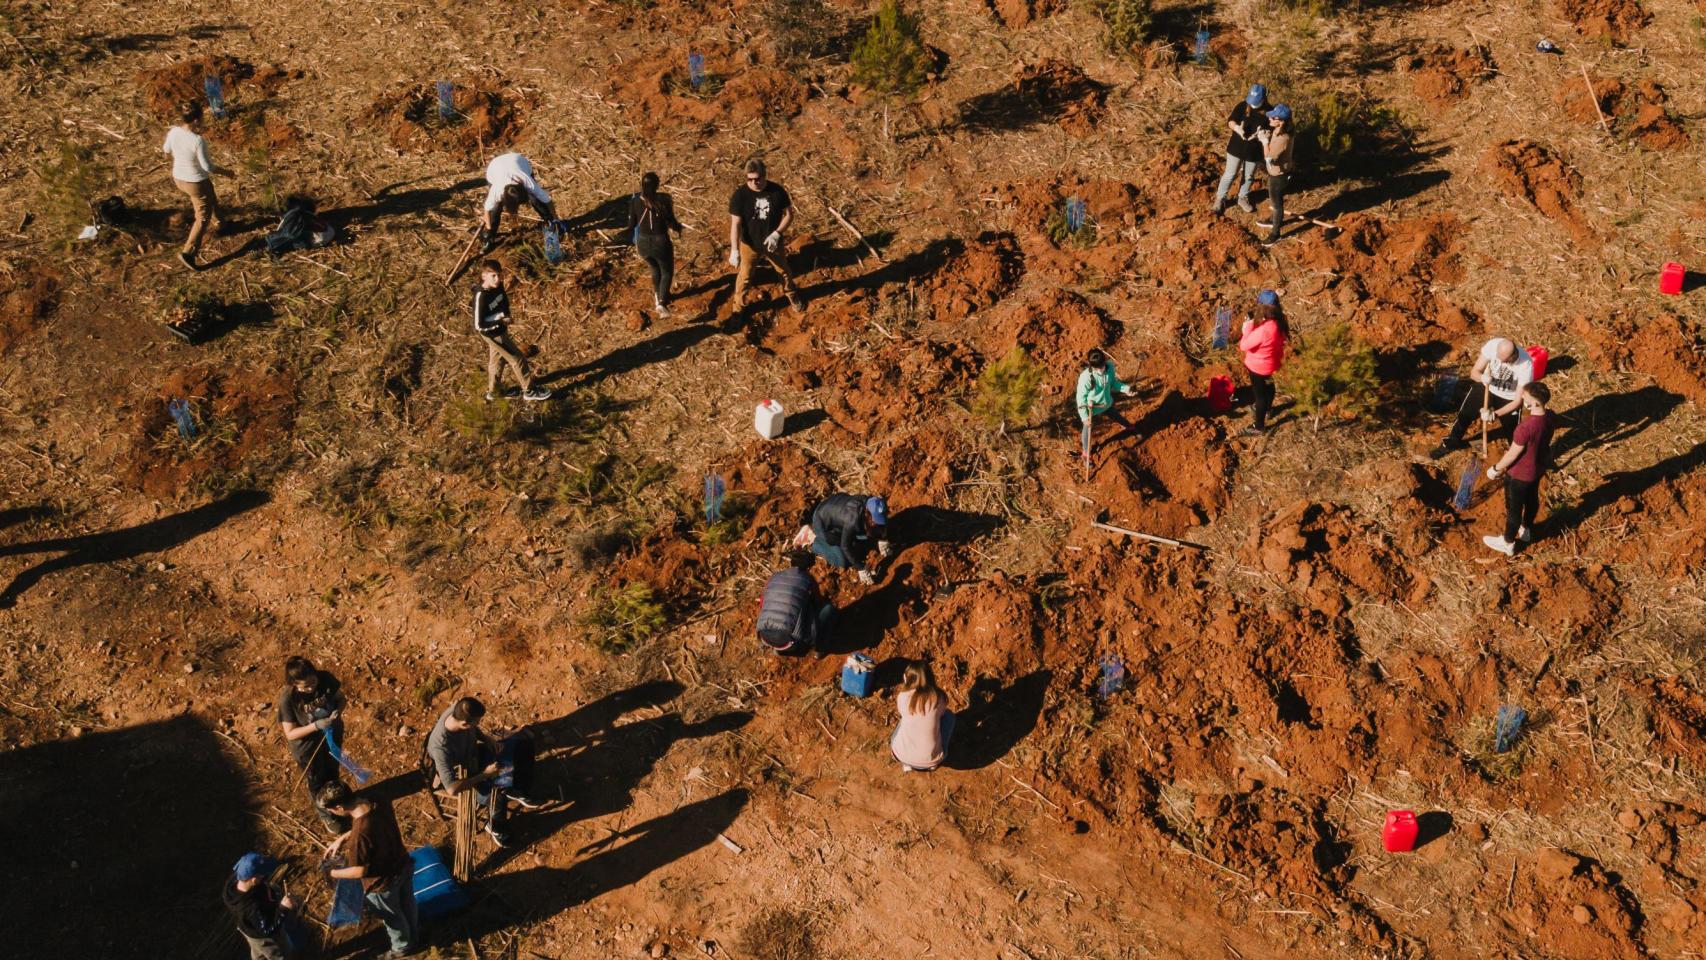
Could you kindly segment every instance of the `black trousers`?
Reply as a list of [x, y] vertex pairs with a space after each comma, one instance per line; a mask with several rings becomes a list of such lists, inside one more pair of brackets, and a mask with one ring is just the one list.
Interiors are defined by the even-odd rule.
[[1262, 375], [1247, 370], [1251, 379], [1254, 408], [1254, 428], [1265, 429], [1267, 416], [1272, 406], [1275, 396], [1275, 389], [1271, 375]]
[[[1482, 386], [1474, 381], [1468, 381], [1470, 388], [1462, 400], [1456, 419], [1447, 439], [1448, 443], [1453, 444], [1463, 441], [1470, 428], [1478, 421], [1482, 397]], [[1519, 420], [1519, 411], [1514, 411], [1498, 418], [1497, 423], [1490, 428], [1495, 430], [1502, 426], [1508, 436], [1513, 435]], [[1487, 399], [1491, 407], [1495, 409], [1507, 402], [1497, 397], [1489, 395]]]
[[1289, 187], [1290, 174], [1270, 175], [1268, 177], [1268, 189], [1271, 206], [1272, 226], [1268, 239], [1275, 240], [1279, 238], [1285, 221], [1284, 200]]
[[1515, 542], [1520, 528], [1526, 526], [1532, 533], [1539, 506], [1539, 479], [1532, 481], [1522, 481], [1507, 475], [1504, 482], [1506, 517], [1503, 538], [1508, 542]]
[[525, 735], [514, 735], [500, 742], [500, 754], [495, 755], [482, 743], [477, 750], [479, 769], [495, 761], [500, 764], [500, 772], [506, 766], [514, 766], [508, 786], [498, 786], [499, 777], [484, 782], [476, 786], [482, 804], [489, 805], [490, 824], [495, 829], [501, 829], [508, 816], [506, 797], [515, 794], [527, 799], [532, 783], [536, 748], [532, 738]]
[[655, 299], [660, 304], [667, 306], [673, 280], [674, 260], [672, 243], [667, 234], [657, 235], [639, 233], [636, 237], [636, 249], [651, 271]]

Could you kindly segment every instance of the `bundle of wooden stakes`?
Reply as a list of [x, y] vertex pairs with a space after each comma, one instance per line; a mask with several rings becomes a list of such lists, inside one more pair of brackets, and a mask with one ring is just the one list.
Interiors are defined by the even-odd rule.
[[453, 876], [458, 882], [467, 883], [472, 875], [476, 834], [477, 790], [470, 788], [456, 795], [457, 806], [455, 822]]

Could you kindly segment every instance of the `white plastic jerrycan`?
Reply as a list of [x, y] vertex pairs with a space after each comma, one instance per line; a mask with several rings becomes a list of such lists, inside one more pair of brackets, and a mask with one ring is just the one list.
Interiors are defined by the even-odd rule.
[[756, 405], [754, 417], [755, 430], [766, 439], [775, 439], [784, 432], [785, 416], [783, 407], [778, 401], [766, 400]]

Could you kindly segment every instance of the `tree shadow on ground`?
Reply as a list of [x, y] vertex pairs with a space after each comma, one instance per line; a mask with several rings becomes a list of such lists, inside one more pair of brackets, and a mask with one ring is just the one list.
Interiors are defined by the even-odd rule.
[[1682, 396], [1652, 385], [1623, 393], [1599, 395], [1557, 416], [1564, 429], [1553, 439], [1551, 453], [1554, 464], [1565, 465], [1564, 455], [1573, 451], [1578, 456], [1607, 445], [1625, 442], [1667, 418], [1684, 401]]
[[891, 517], [892, 536], [898, 541], [906, 543], [927, 542], [950, 543], [965, 543], [989, 535], [1003, 526], [1003, 519], [995, 515], [930, 506], [905, 508]]
[[951, 768], [969, 770], [987, 767], [1003, 757], [1036, 727], [1047, 689], [1052, 678], [1052, 671], [1043, 669], [1032, 672], [1004, 687], [995, 678], [981, 677], [973, 683], [966, 708], [958, 713], [955, 730], [943, 765]]
[[244, 947], [219, 901], [220, 886], [239, 857], [255, 845], [258, 829], [250, 782], [214, 732], [193, 716], [185, 716], [14, 749], [0, 755], [0, 837], [14, 865], [33, 864], [26, 882], [7, 883], [6, 908], [0, 911], [0, 936], [23, 956], [134, 958], [240, 956]]
[[1055, 84], [1052, 77], [1034, 79], [1011, 82], [995, 90], [973, 96], [961, 102], [956, 127], [969, 133], [1020, 132], [1057, 119], [1072, 104], [1105, 97], [1112, 87], [1087, 77], [1062, 85]]
[[322, 211], [318, 216], [339, 227], [348, 228], [373, 223], [382, 219], [437, 210], [453, 199], [456, 194], [484, 185], [486, 181], [483, 175], [468, 178], [447, 186], [400, 190], [414, 181], [405, 181], [385, 186], [369, 194], [370, 203]]
[[1679, 477], [1706, 464], [1706, 441], [1683, 453], [1665, 459], [1645, 468], [1607, 474], [1600, 485], [1563, 509], [1541, 519], [1536, 525], [1557, 532], [1572, 529], [1599, 511], [1625, 497], [1637, 497], [1656, 484], [1668, 479]]
[[0, 608], [13, 607], [17, 598], [49, 574], [85, 565], [114, 562], [170, 549], [216, 528], [233, 517], [267, 503], [271, 496], [261, 491], [239, 491], [200, 507], [131, 527], [107, 532], [0, 546], [0, 556], [63, 551], [62, 555], [39, 563], [17, 574], [0, 594]]

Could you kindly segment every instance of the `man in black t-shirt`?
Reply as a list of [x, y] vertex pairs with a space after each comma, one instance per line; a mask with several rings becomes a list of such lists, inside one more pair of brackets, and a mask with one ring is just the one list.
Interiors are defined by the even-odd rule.
[[1263, 148], [1258, 134], [1267, 127], [1266, 113], [1268, 106], [1265, 87], [1259, 83], [1252, 86], [1246, 98], [1238, 103], [1229, 116], [1227, 125], [1231, 133], [1226, 151], [1226, 164], [1210, 211], [1217, 213], [1224, 209], [1227, 195], [1234, 180], [1242, 173], [1242, 181], [1237, 198], [1238, 207], [1247, 212], [1255, 212], [1248, 195], [1259, 163], [1263, 158]]
[[[286, 661], [285, 674], [286, 683], [279, 697], [278, 720], [292, 755], [303, 774], [310, 797], [316, 796], [323, 787], [339, 778], [339, 765], [325, 744], [328, 730], [341, 744], [344, 732], [340, 714], [345, 704], [339, 681], [329, 672], [319, 670], [306, 657], [292, 656]], [[332, 815], [316, 803], [315, 811], [325, 825], [335, 833], [347, 829], [347, 822]]]
[[730, 264], [738, 267], [733, 298], [733, 308], [737, 313], [745, 309], [745, 296], [754, 263], [760, 259], [768, 263], [781, 275], [785, 293], [792, 308], [797, 312], [803, 312], [804, 306], [787, 264], [785, 232], [794, 218], [788, 193], [782, 186], [767, 180], [765, 164], [760, 159], [752, 159], [745, 165], [746, 183], [734, 191], [729, 204], [730, 224]]

